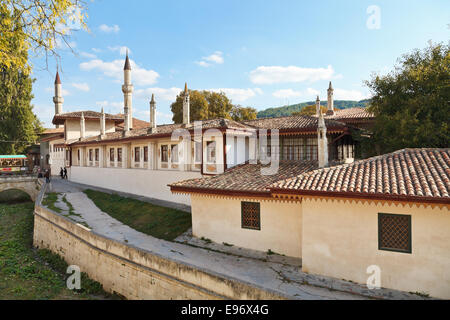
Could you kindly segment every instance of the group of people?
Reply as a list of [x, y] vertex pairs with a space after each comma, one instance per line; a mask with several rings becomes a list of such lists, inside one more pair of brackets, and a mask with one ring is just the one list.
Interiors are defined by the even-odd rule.
[[61, 179], [67, 179], [67, 168], [64, 168], [64, 170], [61, 166], [60, 173]]

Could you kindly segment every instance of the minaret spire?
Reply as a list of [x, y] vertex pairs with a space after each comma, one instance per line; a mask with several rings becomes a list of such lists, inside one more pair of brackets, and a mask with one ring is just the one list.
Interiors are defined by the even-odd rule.
[[80, 140], [85, 138], [85, 121], [84, 114], [82, 111], [80, 121]]
[[319, 111], [318, 123], [318, 127], [317, 131], [318, 133], [318, 162], [319, 168], [322, 168], [328, 166], [328, 149], [327, 134], [326, 136], [327, 131], [326, 126], [323, 115], [321, 111]]
[[[55, 105], [55, 115], [58, 115], [62, 113], [62, 107], [64, 100], [62, 96], [62, 85], [59, 74], [58, 69], [57, 71], [54, 84], [55, 94], [53, 98], [53, 101]], [[60, 127], [60, 125], [56, 125], [56, 129]]]
[[151, 98], [150, 105], [150, 132], [153, 133], [157, 132], [156, 119], [156, 103], [154, 99], [154, 95], [153, 93]]
[[132, 100], [133, 86], [131, 82], [131, 67], [128, 55], [128, 49], [127, 52], [124, 68], [124, 84], [122, 85], [122, 89], [124, 96], [124, 106], [125, 126], [124, 124], [125, 131], [130, 131], [133, 127], [132, 118], [133, 120], [132, 111]]
[[333, 89], [331, 81], [329, 83], [329, 87], [327, 91], [328, 96], [327, 99], [327, 115], [333, 115], [334, 113], [334, 104], [333, 95], [334, 89]]
[[316, 103], [316, 115], [319, 116], [319, 114], [321, 111], [320, 105], [320, 101], [319, 96], [317, 96]]
[[190, 122], [190, 100], [189, 93], [187, 85], [187, 83], [185, 83], [185, 87], [183, 97], [183, 124], [187, 126]]

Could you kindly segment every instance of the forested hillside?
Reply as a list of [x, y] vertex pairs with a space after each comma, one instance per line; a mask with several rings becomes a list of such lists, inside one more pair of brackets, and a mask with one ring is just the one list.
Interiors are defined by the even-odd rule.
[[[304, 107], [310, 105], [315, 105], [315, 101], [311, 101], [307, 102], [304, 102], [292, 105], [279, 107], [269, 108], [258, 112], [257, 117], [259, 118], [274, 117], [289, 116], [294, 112], [298, 112]], [[355, 107], [365, 107], [369, 104], [369, 100], [354, 101], [348, 100], [334, 100], [334, 107], [338, 109], [343, 109]], [[321, 101], [321, 106], [326, 106], [327, 101]]]

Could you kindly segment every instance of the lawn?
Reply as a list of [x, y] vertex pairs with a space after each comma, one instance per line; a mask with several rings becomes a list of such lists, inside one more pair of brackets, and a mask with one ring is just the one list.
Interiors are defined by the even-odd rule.
[[83, 192], [95, 203], [99, 209], [125, 224], [136, 230], [157, 238], [171, 241], [186, 231], [191, 227], [191, 214], [183, 211], [165, 207], [153, 205], [149, 203], [120, 196], [116, 194], [110, 194], [88, 189]]
[[77, 293], [66, 288], [66, 276], [67, 264], [63, 259], [47, 250], [37, 250], [32, 247], [33, 223], [33, 215], [34, 203], [30, 201], [16, 204], [8, 204], [0, 203], [0, 299], [97, 299], [114, 298], [103, 291], [100, 284], [91, 280], [83, 273], [81, 279], [81, 290]]

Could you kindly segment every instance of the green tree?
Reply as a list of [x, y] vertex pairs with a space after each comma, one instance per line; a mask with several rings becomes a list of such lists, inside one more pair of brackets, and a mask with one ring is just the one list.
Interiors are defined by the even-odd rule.
[[224, 92], [220, 92], [202, 91], [203, 94], [208, 102], [208, 119], [226, 118], [229, 119], [230, 117], [230, 113], [233, 107], [231, 101]]
[[[69, 39], [73, 32], [80, 29], [87, 29], [85, 21], [87, 18], [85, 1], [79, 0], [2, 0], [0, 4], [0, 12], [2, 20], [0, 24], [0, 64], [9, 67], [13, 65], [20, 68], [29, 67], [28, 62], [22, 55], [10, 47], [8, 39], [19, 36], [15, 31], [15, 27], [20, 27], [22, 31], [20, 35], [23, 41], [19, 42], [23, 49], [31, 49], [34, 53], [45, 52], [46, 55], [52, 55], [59, 57], [57, 52], [59, 47], [64, 44], [71, 48]], [[9, 11], [15, 15], [4, 14]]]
[[365, 148], [373, 153], [384, 153], [408, 147], [449, 147], [450, 135], [449, 131], [450, 117], [450, 54], [448, 45], [439, 44], [431, 45], [423, 50], [417, 50], [403, 56], [399, 59], [394, 71], [384, 76], [374, 75], [371, 80], [364, 83], [372, 90], [373, 96], [369, 109], [376, 117], [372, 138], [365, 143], [372, 145]]
[[[189, 90], [190, 98], [190, 121], [194, 121], [208, 119], [208, 102], [205, 96], [202, 92], [195, 90]], [[184, 90], [177, 95], [175, 102], [171, 104], [171, 110], [173, 114], [172, 121], [175, 123], [183, 123], [183, 106]]]
[[238, 121], [253, 120], [257, 118], [257, 110], [251, 107], [244, 107], [237, 105], [232, 108], [231, 113], [231, 118], [236, 121]]
[[[2, 38], [2, 42], [8, 49], [8, 51], [14, 51], [16, 56], [20, 62], [7, 64], [0, 63], [0, 154], [12, 154], [23, 153], [28, 146], [37, 140], [37, 135], [42, 129], [41, 125], [33, 112], [33, 106], [31, 105], [33, 80], [29, 76], [28, 68], [24, 66], [28, 59], [27, 47], [24, 43], [26, 40], [22, 28], [19, 24], [9, 24], [11, 29], [8, 33], [9, 37]], [[18, 21], [15, 16], [19, 13], [11, 14], [3, 4], [0, 8], [0, 24], [4, 25], [4, 20]], [[25, 64], [21, 63], [25, 60]]]
[[[290, 115], [305, 115], [309, 116], [317, 114], [316, 113], [316, 106], [314, 105], [310, 105], [303, 107], [300, 111], [296, 112], [294, 112]], [[321, 111], [322, 113], [326, 113], [327, 109], [327, 107], [321, 105]]]

